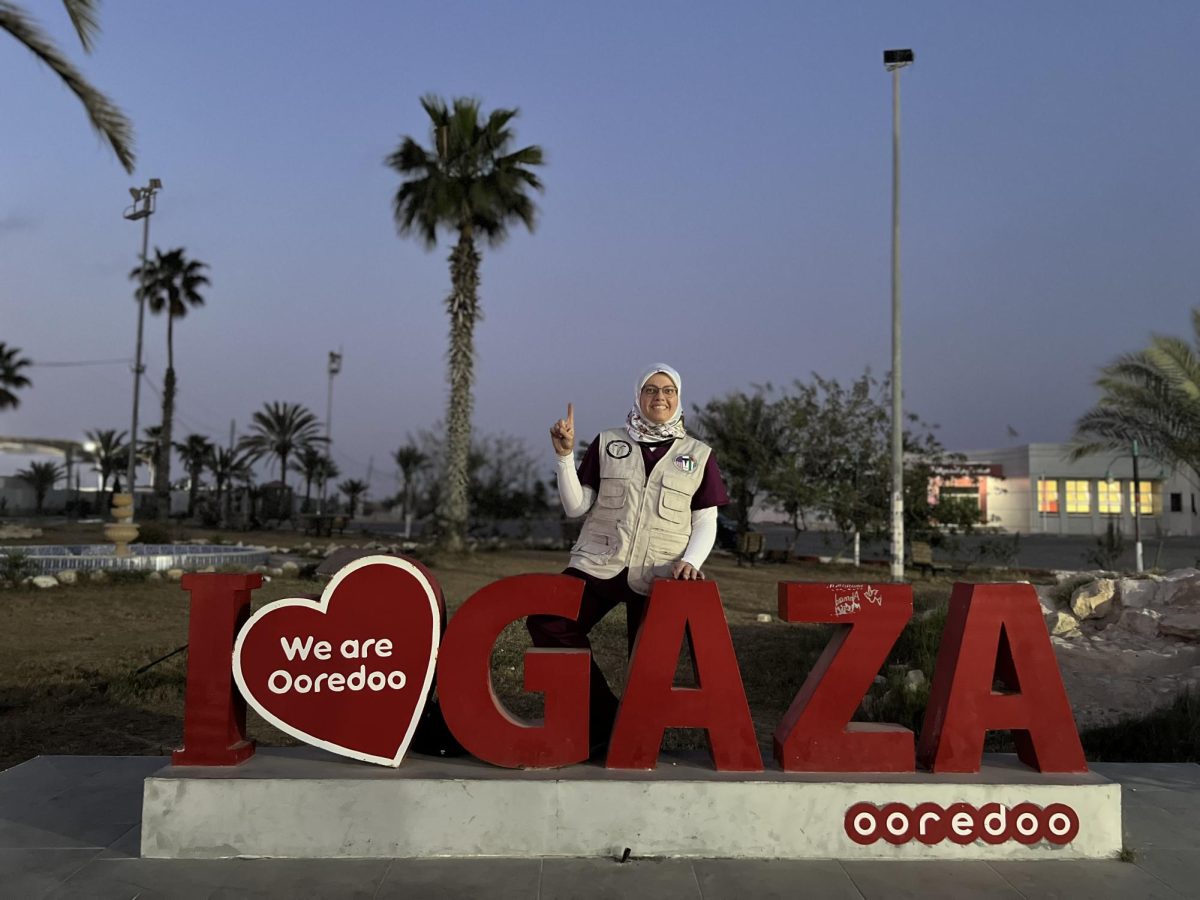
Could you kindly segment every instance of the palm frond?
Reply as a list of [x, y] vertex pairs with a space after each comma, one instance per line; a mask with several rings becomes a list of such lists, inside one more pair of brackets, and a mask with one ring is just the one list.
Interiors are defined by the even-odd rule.
[[0, 0], [0, 29], [7, 31], [53, 71], [81, 102], [92, 126], [109, 144], [124, 169], [131, 174], [135, 163], [132, 124], [110, 99], [90, 84], [41, 29], [21, 8], [6, 0]]

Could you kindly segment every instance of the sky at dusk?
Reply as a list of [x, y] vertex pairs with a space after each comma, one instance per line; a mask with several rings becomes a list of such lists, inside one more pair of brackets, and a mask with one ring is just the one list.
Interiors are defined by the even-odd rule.
[[[110, 1], [101, 7], [102, 33], [92, 56], [82, 54], [59, 2], [28, 0], [24, 5], [136, 125], [137, 173], [129, 177], [90, 129], [79, 102], [15, 40], [0, 34], [0, 338], [38, 363], [133, 358], [137, 312], [127, 274], [137, 263], [142, 229], [121, 217], [130, 186], [163, 179], [150, 245], [185, 250], [211, 267], [205, 306], [175, 324], [179, 438], [196, 431], [223, 442], [267, 401], [302, 402], [325, 418], [327, 352], [342, 348], [345, 366], [333, 385], [334, 456], [345, 477], [364, 477], [373, 459], [373, 496], [396, 490], [392, 450], [445, 415], [449, 234], [431, 251], [396, 234], [390, 206], [400, 178], [382, 162], [406, 134], [430, 144], [422, 94], [478, 97], [486, 110], [517, 106], [516, 141], [546, 150], [536, 232], [515, 229], [504, 247], [483, 252], [474, 418], [477, 432], [518, 436], [551, 467], [547, 428], [573, 401], [580, 438], [621, 422], [644, 364], [661, 359], [682, 371], [684, 408], [762, 382], [785, 385], [814, 373], [845, 381], [890, 367], [891, 79], [881, 64], [885, 47], [913, 47], [917, 63], [902, 73], [904, 379], [907, 408], [939, 426], [941, 441], [952, 450], [1067, 440], [1075, 419], [1095, 401], [1097, 368], [1157, 333], [1189, 334], [1189, 309], [1200, 302], [1200, 96], [1195, 55], [1200, 39], [1200, 5], [1193, 2], [992, 3], [768, 2], [246, 2]], [[132, 394], [130, 362], [91, 366], [33, 367], [18, 410], [0, 413], [0, 435], [82, 439], [85, 429], [129, 429]], [[165, 356], [165, 319], [148, 317], [141, 425], [157, 424]], [[0, 456], [0, 474], [11, 474], [25, 460]]]

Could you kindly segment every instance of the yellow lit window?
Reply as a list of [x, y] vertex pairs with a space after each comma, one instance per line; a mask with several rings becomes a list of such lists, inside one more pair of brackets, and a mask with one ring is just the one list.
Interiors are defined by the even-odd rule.
[[1100, 514], [1119, 515], [1122, 510], [1121, 488], [1119, 482], [1102, 480], [1097, 483], [1098, 493], [1098, 510]]
[[1038, 513], [1058, 514], [1059, 510], [1058, 484], [1056, 479], [1039, 479], [1038, 484]]
[[1090, 485], [1088, 480], [1065, 480], [1066, 509], [1068, 513], [1083, 514], [1089, 513], [1091, 509], [1090, 502]]
[[[1151, 481], [1140, 481], [1140, 509], [1139, 511], [1141, 515], [1154, 515], [1156, 509], [1154, 485]], [[1134, 482], [1129, 482], [1130, 506], [1131, 510], [1134, 506]]]

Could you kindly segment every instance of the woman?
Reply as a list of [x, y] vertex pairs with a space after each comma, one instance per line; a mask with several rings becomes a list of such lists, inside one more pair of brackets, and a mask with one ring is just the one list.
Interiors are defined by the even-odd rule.
[[[579, 539], [572, 548], [569, 567], [564, 572], [586, 583], [577, 620], [541, 615], [528, 617], [527, 626], [536, 647], [590, 648], [588, 633], [615, 605], [626, 604], [627, 636], [631, 652], [654, 578], [704, 579], [701, 569], [716, 541], [717, 507], [730, 502], [711, 448], [685, 432], [682, 415], [680, 375], [672, 367], [661, 364], [650, 367], [636, 382], [634, 402], [623, 427], [604, 431], [590, 444], [577, 473], [572, 462], [575, 443], [573, 406], [568, 403], [566, 419], [559, 419], [549, 431], [556, 455], [560, 498], [567, 517], [586, 516]], [[590, 727], [593, 752], [606, 746], [619, 704], [593, 659], [591, 667]]]

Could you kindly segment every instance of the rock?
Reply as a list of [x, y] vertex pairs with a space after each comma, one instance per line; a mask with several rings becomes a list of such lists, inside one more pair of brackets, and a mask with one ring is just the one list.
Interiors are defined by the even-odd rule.
[[1165, 636], [1179, 637], [1191, 642], [1200, 642], [1200, 611], [1187, 611], [1183, 612], [1172, 612], [1164, 614], [1158, 623], [1158, 633]]
[[770, 623], [773, 621], [773, 617], [769, 614], [765, 613], [761, 613], [756, 615], [756, 621], [760, 623]]
[[69, 585], [73, 585], [77, 583], [79, 576], [78, 570], [70, 569], [65, 569], [57, 573], [57, 579], [60, 584]]
[[1046, 616], [1046, 625], [1051, 636], [1065, 637], [1079, 634], [1079, 622], [1074, 616], [1064, 611], [1056, 611]]
[[906, 673], [904, 681], [904, 687], [907, 692], [914, 692], [926, 684], [926, 678], [924, 672], [918, 669], [913, 669]]
[[100, 583], [108, 580], [108, 575], [106, 571], [97, 569], [90, 572], [88, 577], [90, 581]]
[[184, 570], [180, 568], [171, 568], [164, 573], [167, 580], [176, 582], [181, 580], [184, 574]]
[[288, 560], [281, 565], [279, 574], [288, 577], [297, 577], [301, 568], [298, 563]]
[[0, 527], [0, 540], [27, 540], [33, 538], [40, 537], [42, 533], [41, 529], [24, 527], [15, 525], [4, 525]]
[[153, 570], [148, 572], [146, 578], [147, 581], [157, 582], [161, 582], [163, 579], [163, 574], [158, 571]]
[[269, 575], [276, 577], [281, 577], [283, 574], [283, 569], [280, 567], [271, 567], [269, 570]]
[[1141, 608], [1127, 608], [1122, 610], [1117, 625], [1135, 634], [1147, 637], [1155, 637], [1158, 633], [1158, 624], [1162, 614], [1154, 610]]
[[1072, 595], [1070, 607], [1075, 616], [1081, 620], [1092, 618], [1100, 618], [1106, 616], [1111, 609], [1116, 587], [1115, 581], [1107, 578], [1100, 578], [1077, 589]]
[[267, 574], [269, 571], [269, 567], [263, 564], [260, 564], [253, 567], [252, 572], [260, 574]]
[[1118, 594], [1121, 607], [1136, 609], [1146, 609], [1154, 604], [1155, 596], [1159, 589], [1158, 583], [1145, 579], [1123, 578], [1118, 583]]
[[1183, 568], [1181, 569], [1171, 570], [1161, 577], [1164, 581], [1171, 582], [1183, 580], [1200, 576], [1200, 571], [1193, 568]]
[[59, 581], [54, 576], [48, 575], [40, 575], [32, 577], [32, 584], [40, 589], [54, 588], [59, 586]]
[[202, 569], [198, 570], [198, 572], [203, 573], [216, 573], [217, 569], [213, 564]]

